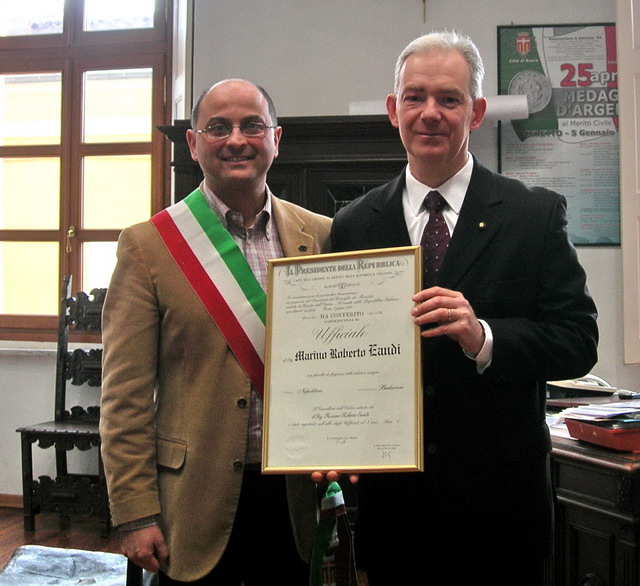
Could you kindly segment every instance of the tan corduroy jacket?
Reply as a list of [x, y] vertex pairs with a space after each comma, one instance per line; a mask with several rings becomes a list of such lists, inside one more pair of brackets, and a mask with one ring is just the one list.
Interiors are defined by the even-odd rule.
[[[238, 463], [244, 461], [249, 411], [250, 382], [223, 337], [169, 253], [150, 221], [123, 230], [118, 243], [118, 262], [106, 297], [103, 319], [104, 358], [101, 421], [102, 455], [107, 479], [113, 523], [117, 525], [158, 514], [170, 554], [168, 565], [162, 570], [178, 581], [192, 581], [208, 573], [220, 559], [231, 531], [241, 488], [242, 470]], [[273, 212], [285, 257], [328, 252], [331, 220], [274, 197]], [[288, 477], [290, 515], [301, 558], [309, 560], [316, 521], [316, 488], [307, 475]]]

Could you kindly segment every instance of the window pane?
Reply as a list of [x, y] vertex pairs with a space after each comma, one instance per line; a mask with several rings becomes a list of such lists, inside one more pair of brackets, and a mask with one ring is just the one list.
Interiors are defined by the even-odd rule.
[[59, 158], [6, 158], [0, 160], [0, 229], [58, 229], [59, 225], [60, 179], [60, 169]]
[[0, 75], [0, 145], [47, 145], [60, 143], [61, 123], [61, 73], [35, 73], [33, 74], [12, 74]]
[[83, 171], [84, 188], [83, 229], [121, 229], [135, 223], [149, 219], [151, 211], [151, 155], [131, 155], [129, 156], [99, 156], [85, 158]]
[[88, 292], [94, 288], [103, 288], [108, 287], [116, 262], [116, 254], [117, 242], [88, 242], [83, 245], [83, 291]]
[[84, 141], [88, 143], [105, 142], [147, 142], [151, 140], [152, 122], [152, 69], [126, 69], [86, 72], [84, 76]]
[[47, 242], [1, 242], [0, 247], [0, 313], [9, 314], [23, 314], [54, 315], [58, 314], [57, 301], [59, 294], [58, 269], [59, 261], [59, 247], [57, 243]]
[[60, 34], [62, 31], [64, 0], [23, 0], [17, 1], [1, 0], [0, 5], [0, 36], [16, 36], [46, 34]]
[[85, 0], [85, 16], [84, 31], [90, 31], [153, 28], [154, 24], [154, 14], [155, 0]]

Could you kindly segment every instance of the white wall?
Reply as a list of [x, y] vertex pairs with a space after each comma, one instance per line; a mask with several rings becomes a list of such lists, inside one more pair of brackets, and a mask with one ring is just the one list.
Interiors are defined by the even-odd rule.
[[[353, 102], [383, 101], [393, 84], [393, 68], [397, 55], [410, 40], [432, 29], [455, 28], [470, 35], [477, 43], [484, 57], [487, 71], [484, 89], [487, 96], [497, 94], [497, 26], [513, 24], [549, 24], [615, 22], [615, 0], [569, 0], [559, 3], [554, 0], [426, 0], [426, 24], [423, 20], [423, 0], [194, 0], [194, 52], [191, 76], [194, 96], [224, 77], [244, 77], [264, 86], [274, 99], [280, 116], [344, 115]], [[52, 412], [54, 355], [6, 354], [0, 351], [0, 393], [3, 399], [0, 411], [0, 494], [21, 494], [19, 435], [14, 430], [20, 425], [49, 418]], [[594, 372], [617, 386], [640, 390], [640, 365], [623, 365], [621, 255], [619, 247], [605, 248], [580, 247], [579, 256], [589, 275], [589, 285], [600, 312], [599, 322], [601, 331], [600, 358]], [[489, 167], [497, 169], [497, 131], [495, 125], [487, 124], [472, 136], [472, 150]], [[52, 458], [43, 453], [37, 455], [52, 469]]]
[[[559, 3], [554, 0], [425, 0], [426, 8], [421, 0], [209, 0], [195, 0], [193, 82], [195, 96], [223, 77], [244, 77], [264, 86], [272, 96], [281, 116], [332, 115], [349, 114], [349, 103], [384, 99], [393, 86], [393, 69], [396, 58], [407, 43], [419, 35], [434, 29], [454, 28], [471, 35], [484, 57], [486, 69], [485, 95], [495, 95], [497, 86], [497, 26], [513, 24], [547, 24], [615, 21], [615, 0], [569, 0]], [[424, 8], [427, 22], [422, 22]]]
[[[27, 344], [22, 343], [20, 348], [0, 348], [0, 395], [2, 399], [2, 406], [0, 410], [0, 494], [22, 494], [20, 443], [20, 435], [15, 431], [18, 427], [52, 420], [54, 405], [54, 383], [56, 359], [55, 348], [47, 349], [48, 344], [38, 343]], [[97, 448], [84, 452], [74, 451], [69, 454], [69, 470], [73, 472], [97, 472]], [[53, 449], [44, 450], [34, 447], [34, 477], [41, 475], [55, 476], [55, 453]], [[68, 393], [70, 404], [96, 405], [99, 401], [99, 390], [86, 386], [71, 387]], [[80, 401], [81, 392], [88, 399]], [[2, 341], [3, 346], [8, 344]]]
[[[20, 436], [15, 431], [19, 426], [48, 420], [53, 416], [53, 380], [55, 369], [55, 352], [43, 353], [35, 351], [31, 354], [0, 352], [0, 393], [2, 397], [2, 409], [0, 409], [0, 494], [22, 494], [21, 479]], [[42, 473], [51, 474], [53, 460], [43, 462], [38, 453], [38, 464], [45, 467], [47, 471]]]
[[[517, 24], [537, 25], [616, 22], [616, 0], [539, 0], [534, 3], [523, 0], [392, 0], [217, 0], [194, 0], [193, 94], [197, 95], [213, 83], [226, 77], [244, 77], [264, 86], [272, 96], [280, 116], [349, 115], [352, 103], [383, 101], [392, 88], [395, 59], [406, 44], [416, 37], [431, 30], [456, 29], [472, 36], [484, 58], [486, 71], [484, 90], [486, 96], [497, 95], [497, 26]], [[601, 332], [600, 361], [593, 371], [615, 385], [640, 390], [640, 366], [623, 365], [621, 257], [620, 248], [579, 247], [579, 256], [588, 273], [590, 288], [599, 307]], [[471, 149], [488, 167], [498, 170], [497, 123], [486, 123], [471, 138]]]

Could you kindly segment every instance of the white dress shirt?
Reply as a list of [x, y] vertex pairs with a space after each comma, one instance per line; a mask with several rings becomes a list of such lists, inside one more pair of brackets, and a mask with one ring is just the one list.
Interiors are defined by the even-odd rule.
[[[444, 183], [436, 188], [421, 183], [412, 175], [408, 165], [406, 169], [405, 186], [403, 191], [402, 202], [405, 220], [412, 245], [420, 245], [421, 237], [428, 220], [429, 212], [423, 204], [426, 195], [432, 190], [436, 190], [440, 193], [447, 203], [442, 212], [451, 236], [453, 235], [470, 181], [473, 168], [473, 158], [469, 156], [467, 162], [460, 171]], [[467, 356], [476, 361], [478, 371], [481, 375], [491, 363], [493, 347], [493, 339], [491, 329], [484, 320], [479, 319], [485, 333], [485, 342], [479, 353], [475, 356], [465, 352]]]

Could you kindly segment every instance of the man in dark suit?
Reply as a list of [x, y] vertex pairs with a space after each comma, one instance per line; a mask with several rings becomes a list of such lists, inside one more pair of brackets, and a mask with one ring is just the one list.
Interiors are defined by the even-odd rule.
[[487, 104], [481, 93], [483, 65], [473, 41], [455, 33], [431, 33], [413, 41], [397, 59], [395, 92], [386, 99], [390, 122], [398, 128], [409, 159], [406, 172], [384, 186], [375, 189], [339, 211], [332, 226], [332, 250], [338, 252], [419, 244], [430, 213], [423, 204], [427, 193], [436, 189], [444, 199], [443, 217], [450, 239], [440, 270], [426, 274], [423, 289], [414, 296], [413, 318], [423, 335], [424, 433], [425, 469], [423, 473], [361, 474], [358, 485], [358, 516], [355, 535], [358, 563], [367, 570], [370, 585], [469, 583], [478, 578], [494, 585], [542, 584], [544, 563], [553, 542], [554, 501], [549, 468], [550, 436], [545, 420], [545, 381], [585, 375], [597, 361], [596, 308], [588, 292], [585, 275], [566, 233], [566, 198], [547, 189], [533, 188], [485, 169], [468, 151], [469, 134], [481, 125]]

